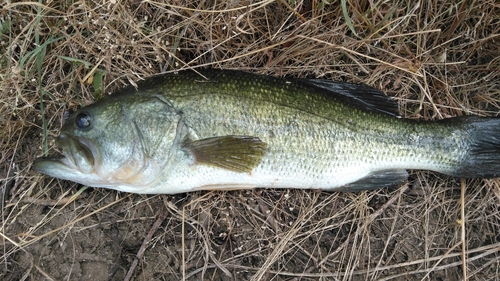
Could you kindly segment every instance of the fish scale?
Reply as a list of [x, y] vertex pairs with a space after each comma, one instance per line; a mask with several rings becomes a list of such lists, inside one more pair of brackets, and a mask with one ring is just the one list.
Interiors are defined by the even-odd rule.
[[[48, 175], [93, 186], [138, 193], [177, 193], [208, 189], [232, 189], [262, 187], [293, 188], [356, 191], [383, 187], [399, 183], [407, 178], [406, 169], [425, 169], [460, 177], [497, 177], [500, 172], [500, 119], [466, 116], [431, 122], [400, 118], [395, 111], [397, 105], [380, 91], [365, 85], [314, 79], [283, 79], [237, 71], [213, 70], [185, 71], [151, 77], [138, 83], [138, 89], [128, 88], [80, 109], [69, 117], [61, 130], [61, 136], [72, 144], [62, 148], [63, 155], [36, 159], [34, 168]], [[84, 117], [92, 121], [88, 127], [80, 128], [78, 118]], [[79, 166], [87, 166], [84, 172]], [[78, 153], [85, 150], [93, 153]]]

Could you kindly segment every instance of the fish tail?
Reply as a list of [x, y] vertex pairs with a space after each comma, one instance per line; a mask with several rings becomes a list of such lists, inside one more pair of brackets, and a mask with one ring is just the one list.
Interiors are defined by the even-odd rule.
[[462, 130], [459, 131], [464, 139], [467, 152], [462, 159], [462, 163], [455, 172], [450, 173], [452, 176], [466, 178], [491, 178], [500, 177], [500, 118], [491, 118], [472, 116], [461, 117], [448, 119], [453, 122], [457, 121]]

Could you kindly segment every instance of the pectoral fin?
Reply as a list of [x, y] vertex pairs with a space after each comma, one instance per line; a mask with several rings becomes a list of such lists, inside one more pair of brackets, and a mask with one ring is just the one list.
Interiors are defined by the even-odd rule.
[[339, 191], [345, 191], [352, 192], [382, 188], [396, 185], [400, 184], [407, 179], [408, 175], [407, 171], [402, 169], [396, 169], [392, 170], [386, 170], [369, 173], [366, 177], [362, 178], [339, 189]]
[[196, 164], [203, 164], [218, 167], [237, 172], [251, 172], [261, 161], [266, 151], [267, 144], [263, 142], [257, 137], [245, 136], [223, 136], [221, 137], [215, 137], [197, 140], [195, 141], [186, 141], [183, 146], [189, 150], [194, 157]]

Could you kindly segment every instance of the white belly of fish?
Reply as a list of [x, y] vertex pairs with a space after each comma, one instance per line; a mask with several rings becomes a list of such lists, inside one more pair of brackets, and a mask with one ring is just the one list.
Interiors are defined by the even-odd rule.
[[230, 190], [260, 188], [287, 188], [310, 189], [334, 190], [364, 178], [377, 171], [398, 168], [397, 163], [380, 163], [376, 167], [372, 165], [362, 164], [343, 167], [330, 167], [324, 170], [320, 173], [316, 173], [313, 169], [306, 167], [302, 167], [297, 163], [291, 163], [281, 166], [274, 166], [264, 164], [257, 167], [250, 173], [245, 173], [235, 172], [220, 168], [202, 165], [193, 165], [190, 163], [185, 162], [174, 165], [169, 171], [169, 173], [158, 179], [155, 183], [150, 186], [146, 186], [142, 189], [137, 187], [117, 186], [117, 190], [130, 192], [150, 194], [172, 194], [188, 192], [200, 190]]
[[[203, 190], [230, 190], [260, 188], [286, 188], [332, 190], [350, 190], [341, 188], [352, 183], [359, 183], [359, 188], [363, 188], [363, 180], [367, 179], [367, 185], [373, 185], [380, 181], [380, 187], [396, 184], [405, 179], [407, 175], [405, 169], [422, 169], [439, 170], [439, 166], [417, 158], [403, 157], [389, 161], [383, 161], [376, 163], [370, 163], [363, 161], [344, 166], [333, 163], [321, 168], [308, 166], [303, 163], [289, 163], [280, 165], [276, 162], [263, 160], [261, 164], [249, 173], [235, 172], [216, 167], [193, 164], [192, 159], [179, 159], [171, 168], [166, 171], [151, 185], [142, 187], [118, 186], [114, 189], [122, 191], [149, 194], [172, 194]], [[351, 190], [357, 190], [356, 186]]]

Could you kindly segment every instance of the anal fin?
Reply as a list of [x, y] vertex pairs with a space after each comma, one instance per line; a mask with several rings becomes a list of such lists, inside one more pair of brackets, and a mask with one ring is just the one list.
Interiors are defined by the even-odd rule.
[[407, 170], [402, 169], [392, 169], [390, 170], [385, 170], [373, 172], [369, 174], [365, 177], [358, 180], [352, 183], [346, 185], [339, 189], [339, 191], [356, 192], [358, 191], [369, 190], [393, 186], [400, 184], [406, 180], [408, 176]]

